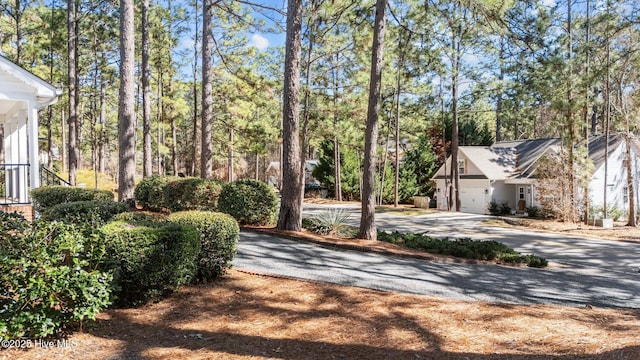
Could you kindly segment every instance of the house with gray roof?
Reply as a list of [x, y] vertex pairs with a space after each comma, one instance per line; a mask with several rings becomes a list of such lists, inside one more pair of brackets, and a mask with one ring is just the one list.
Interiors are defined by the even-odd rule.
[[[536, 171], [544, 155], [553, 155], [560, 152], [563, 142], [558, 138], [498, 142], [491, 146], [460, 146], [458, 156], [458, 166], [460, 177], [460, 190], [461, 211], [470, 213], [489, 214], [489, 204], [493, 201], [499, 204], [505, 203], [517, 213], [524, 213], [527, 207], [534, 206], [540, 207], [540, 197], [535, 186], [539, 184], [539, 175]], [[607, 205], [623, 210], [629, 210], [629, 190], [627, 185], [626, 160], [626, 143], [624, 134], [612, 134], [606, 142], [604, 135], [592, 136], [589, 140], [589, 156], [594, 165], [594, 171], [589, 184], [590, 203], [595, 207], [603, 206], [606, 193]], [[449, 190], [452, 184], [450, 177], [451, 161], [450, 156], [445, 163], [432, 178], [436, 184], [436, 200], [438, 209], [447, 211]], [[640, 176], [640, 141], [630, 138], [634, 199], [638, 199], [638, 180]], [[584, 190], [576, 187], [576, 198], [584, 197]], [[608, 150], [608, 159], [606, 163], [607, 175], [605, 180], [605, 154]]]

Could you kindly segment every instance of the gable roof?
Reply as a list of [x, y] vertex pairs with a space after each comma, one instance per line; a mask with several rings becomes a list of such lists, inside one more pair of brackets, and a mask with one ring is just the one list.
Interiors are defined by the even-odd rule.
[[[545, 139], [536, 139], [498, 142], [489, 147], [483, 146], [460, 146], [459, 151], [481, 171], [487, 179], [495, 180], [516, 179], [523, 179], [533, 177], [539, 161], [542, 156], [549, 153], [556, 153], [560, 151], [562, 143], [560, 138], [549, 138]], [[589, 156], [597, 169], [603, 164], [605, 159], [605, 147], [607, 143], [604, 135], [597, 135], [589, 138]], [[624, 134], [609, 134], [608, 143], [610, 151], [620, 146], [624, 141]], [[640, 149], [640, 142], [633, 138], [634, 146]]]
[[500, 148], [509, 147], [514, 149], [516, 156], [516, 170], [511, 174], [510, 178], [526, 178], [531, 176], [535, 169], [535, 165], [540, 158], [546, 153], [550, 151], [558, 151], [561, 143], [559, 138], [548, 138], [544, 139], [537, 139], [510, 141], [496, 143], [491, 147]]
[[508, 178], [516, 169], [516, 154], [515, 149], [506, 147], [501, 148], [474, 146], [459, 146], [459, 152], [465, 156], [470, 161], [483, 173], [486, 178], [495, 180]]
[[[595, 168], [599, 168], [604, 162], [605, 158], [605, 154], [607, 141], [605, 141], [605, 135], [597, 135], [589, 138], [589, 157], [594, 162]], [[609, 151], [618, 147], [624, 140], [623, 134], [610, 134], [608, 143]]]
[[0, 99], [9, 100], [23, 100], [25, 92], [35, 96], [38, 107], [43, 107], [54, 103], [61, 92], [53, 86], [44, 80], [7, 59], [0, 54], [0, 81], [3, 85], [0, 89]]

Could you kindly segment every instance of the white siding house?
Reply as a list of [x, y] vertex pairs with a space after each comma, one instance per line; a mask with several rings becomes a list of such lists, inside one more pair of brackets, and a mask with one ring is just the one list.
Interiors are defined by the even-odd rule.
[[[488, 214], [489, 205], [492, 200], [499, 204], [505, 203], [517, 213], [522, 213], [530, 206], [541, 206], [536, 191], [536, 170], [540, 159], [545, 155], [549, 155], [560, 151], [561, 142], [558, 138], [500, 142], [488, 147], [484, 146], [463, 146], [459, 148], [459, 159], [461, 212]], [[609, 135], [608, 146], [608, 161], [605, 162], [605, 150], [607, 143], [603, 135], [591, 136], [589, 143], [589, 156], [594, 165], [594, 172], [589, 185], [590, 203], [592, 207], [602, 207], [606, 198], [607, 206], [629, 211], [629, 190], [627, 185], [626, 160], [626, 137], [621, 134]], [[451, 167], [450, 157], [432, 178], [436, 184], [436, 193], [437, 209], [448, 210], [448, 199], [451, 189], [451, 180], [449, 176]], [[638, 182], [640, 175], [640, 143], [634, 138], [628, 140], [631, 148], [633, 189], [637, 206], [640, 192]], [[584, 195], [582, 189], [577, 189], [577, 199]], [[605, 166], [607, 175], [605, 180]]]
[[4, 57], [0, 56], [0, 201], [0, 205], [29, 203], [29, 190], [40, 186], [39, 152], [38, 145], [38, 109], [54, 104], [58, 100], [59, 91], [54, 87], [38, 77], [10, 61]]

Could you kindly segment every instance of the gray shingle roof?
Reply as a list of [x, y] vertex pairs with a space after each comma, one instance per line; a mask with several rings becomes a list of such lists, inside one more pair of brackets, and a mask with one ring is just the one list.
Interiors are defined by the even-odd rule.
[[[484, 146], [459, 146], [459, 151], [476, 166], [488, 179], [497, 180], [525, 178], [533, 177], [539, 160], [544, 154], [549, 152], [554, 153], [560, 151], [562, 143], [560, 138], [549, 138], [545, 139], [536, 139], [498, 142], [489, 147]], [[606, 142], [604, 134], [589, 137], [589, 156], [597, 169], [604, 163]], [[624, 134], [610, 134], [608, 143], [610, 151], [618, 147], [624, 140]], [[633, 145], [640, 150], [640, 142], [636, 139], [632, 139]]]

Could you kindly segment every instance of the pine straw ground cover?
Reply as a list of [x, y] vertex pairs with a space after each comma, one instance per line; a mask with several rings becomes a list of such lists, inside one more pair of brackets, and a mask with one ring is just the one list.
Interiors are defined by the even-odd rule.
[[99, 315], [97, 323], [66, 339], [66, 347], [54, 345], [51, 349], [35, 348], [27, 350], [8, 349], [0, 350], [0, 359], [432, 359], [640, 359], [640, 310], [535, 306], [500, 305], [478, 302], [466, 302], [261, 276], [233, 270], [215, 283], [185, 288], [164, 301], [135, 309], [109, 310]]

